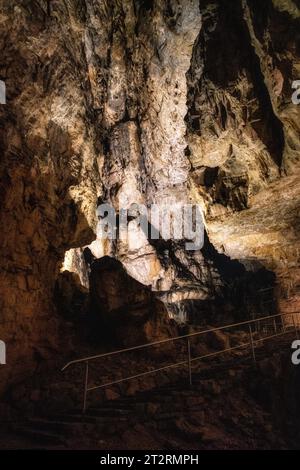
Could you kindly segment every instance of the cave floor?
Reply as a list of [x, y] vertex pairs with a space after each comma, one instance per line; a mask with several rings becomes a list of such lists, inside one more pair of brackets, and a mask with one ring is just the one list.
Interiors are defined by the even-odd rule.
[[241, 449], [277, 449], [300, 448], [300, 433], [297, 425], [299, 409], [294, 408], [296, 390], [295, 383], [299, 383], [298, 370], [292, 367], [290, 361], [290, 347], [293, 334], [258, 349], [257, 366], [253, 366], [250, 356], [238, 359], [226, 357], [204, 364], [193, 374], [193, 386], [188, 385], [184, 371], [180, 381], [151, 390], [138, 392], [130, 396], [124, 396], [109, 400], [97, 406], [93, 404], [83, 416], [76, 410], [49, 415], [31, 417], [23, 422], [12, 423], [3, 428], [0, 435], [0, 449], [66, 449], [131, 450], [137, 449], [162, 450]]

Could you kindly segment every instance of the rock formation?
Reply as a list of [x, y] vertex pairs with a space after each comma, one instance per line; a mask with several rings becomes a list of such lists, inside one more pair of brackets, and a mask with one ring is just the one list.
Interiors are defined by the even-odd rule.
[[188, 123], [190, 131], [192, 172], [191, 176], [195, 190], [206, 200], [206, 220], [210, 239], [217, 249], [234, 259], [238, 259], [246, 265], [260, 263], [277, 274], [278, 294], [281, 311], [296, 311], [299, 304], [299, 128], [299, 118], [300, 108], [292, 101], [293, 83], [299, 75], [299, 2], [285, 1], [266, 1], [262, 7], [258, 2], [245, 0], [229, 6], [227, 2], [202, 2], [204, 20], [196, 47], [189, 75], [190, 86]]
[[[299, 170], [300, 140], [300, 107], [292, 102], [293, 82], [300, 79], [299, 38], [300, 3], [296, 0], [238, 0], [234, 3], [223, 0], [51, 0], [6, 0], [0, 6], [0, 79], [6, 83], [6, 105], [0, 105], [1, 201], [0, 339], [6, 342], [9, 367], [1, 367], [1, 390], [25, 377], [52, 357], [64, 354], [72, 347], [66, 318], [58, 312], [55, 294], [68, 281], [74, 286], [73, 276], [59, 277], [64, 269], [77, 273], [83, 286], [88, 287], [91, 262], [83, 256], [88, 246], [93, 258], [116, 257], [131, 277], [156, 293], [162, 314], [177, 317], [193, 316], [196, 322], [211, 321], [216, 311], [220, 322], [246, 314], [244, 307], [252, 302], [247, 279], [263, 279], [266, 287], [274, 288], [281, 311], [300, 306], [299, 245], [300, 175]], [[146, 238], [134, 218], [130, 221], [131, 237], [127, 243], [96, 240], [96, 206], [103, 201], [117, 208], [128, 208], [133, 203], [156, 204], [161, 208], [179, 203], [199, 204], [203, 210], [207, 235], [203, 251], [186, 252], [183, 240], [153, 241]], [[238, 291], [246, 299], [239, 305], [233, 293]], [[94, 288], [101, 298], [102, 276]], [[153, 299], [153, 292], [140, 288], [147, 298]], [[111, 281], [106, 267], [107, 285], [114, 281], [114, 269]], [[114, 282], [112, 297], [118, 294]]]
[[150, 288], [143, 285], [128, 275], [120, 262], [114, 259], [105, 256], [99, 260], [95, 261], [92, 266], [90, 290], [91, 294], [90, 317], [95, 326], [94, 333], [101, 340], [113, 344], [121, 344], [125, 347], [134, 346], [148, 342], [163, 339], [176, 334], [176, 330], [170, 323], [167, 310], [163, 302], [156, 298]]

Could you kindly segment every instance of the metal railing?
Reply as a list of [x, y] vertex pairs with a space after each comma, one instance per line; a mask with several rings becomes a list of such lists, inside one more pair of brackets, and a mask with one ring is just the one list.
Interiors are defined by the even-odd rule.
[[[137, 346], [73, 360], [67, 363], [60, 371], [64, 371], [74, 365], [81, 364], [85, 364], [83, 404], [82, 411], [85, 412], [87, 404], [87, 396], [88, 392], [118, 384], [123, 382], [153, 374], [169, 369], [179, 367], [184, 365], [188, 367], [189, 382], [192, 386], [192, 363], [207, 358], [213, 357], [249, 346], [251, 350], [253, 362], [256, 363], [256, 355], [255, 348], [257, 344], [275, 337], [281, 336], [291, 332], [291, 328], [295, 331], [296, 337], [299, 340], [299, 334], [300, 318], [298, 324], [295, 320], [295, 316], [299, 315], [300, 311], [280, 314], [271, 315], [250, 320], [212, 328], [184, 335], [144, 344]], [[99, 385], [89, 386], [89, 363], [94, 360], [112, 357], [129, 352], [142, 350], [153, 347], [176, 342], [185, 339], [187, 348], [187, 358], [181, 361], [172, 363], [167, 365], [149, 370], [133, 375]], [[206, 354], [194, 357], [192, 357], [191, 350], [191, 339], [207, 334], [219, 331], [236, 328], [242, 328], [248, 327], [249, 342], [243, 343]], [[270, 320], [268, 327], [263, 330], [273, 330], [272, 334], [259, 338], [256, 337], [260, 330], [261, 322]], [[284, 317], [292, 317], [292, 323], [288, 325], [284, 322]]]

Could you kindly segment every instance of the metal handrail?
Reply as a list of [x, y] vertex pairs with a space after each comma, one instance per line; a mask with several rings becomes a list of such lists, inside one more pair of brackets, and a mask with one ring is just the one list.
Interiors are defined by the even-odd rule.
[[[85, 378], [83, 404], [83, 413], [86, 409], [87, 392], [117, 384], [130, 380], [165, 370], [171, 368], [177, 367], [188, 364], [189, 376], [189, 381], [192, 385], [192, 362], [202, 359], [215, 356], [251, 345], [252, 356], [254, 363], [256, 362], [255, 349], [255, 344], [278, 336], [281, 336], [288, 333], [284, 325], [284, 331], [259, 339], [254, 339], [253, 334], [252, 325], [266, 320], [273, 319], [274, 331], [277, 331], [276, 318], [280, 318], [288, 316], [293, 316], [293, 325], [298, 339], [298, 330], [294, 315], [300, 314], [300, 312], [290, 312], [271, 315], [241, 322], [215, 327], [197, 332], [166, 339], [106, 353], [95, 355], [73, 360], [67, 363], [60, 371], [64, 371], [71, 366], [82, 363], [86, 365], [85, 374]], [[146, 348], [178, 341], [183, 339], [187, 340], [188, 359], [143, 372], [135, 375], [129, 376], [100, 385], [88, 387], [89, 366], [89, 362], [96, 359], [105, 358], [125, 353], [126, 352], [141, 350]], [[213, 332], [245, 326], [249, 325], [249, 330], [250, 342], [227, 348], [208, 354], [191, 358], [190, 338], [195, 337]]]
[[176, 341], [181, 339], [188, 338], [200, 335], [209, 333], [215, 331], [220, 331], [226, 329], [244, 325], [253, 324], [259, 321], [296, 314], [299, 314], [300, 312], [290, 312], [288, 313], [284, 313], [262, 317], [237, 323], [215, 327], [205, 330], [175, 337], [169, 338], [162, 340], [144, 344], [128, 348], [117, 350], [111, 352], [95, 355], [73, 360], [67, 363], [61, 370], [62, 371], [66, 370], [71, 365], [92, 360], [109, 356], [115, 355], [126, 352], [132, 351], [163, 344], [170, 342]]

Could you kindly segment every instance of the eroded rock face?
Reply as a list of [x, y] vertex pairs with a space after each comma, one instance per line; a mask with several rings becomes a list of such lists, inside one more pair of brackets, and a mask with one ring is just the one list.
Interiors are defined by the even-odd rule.
[[188, 75], [189, 91], [189, 111], [187, 115], [188, 136], [192, 169], [191, 175], [192, 185], [196, 187], [206, 201], [208, 214], [216, 215], [228, 208], [235, 211], [247, 208], [253, 195], [265, 188], [268, 184], [286, 173], [295, 171], [298, 165], [299, 151], [299, 108], [292, 103], [292, 82], [297, 79], [299, 71], [298, 33], [299, 13], [295, 16], [288, 13], [287, 1], [284, 11], [278, 7], [278, 2], [266, 1], [262, 9], [256, 1], [229, 2], [208, 0], [201, 3], [200, 8], [203, 18], [203, 24], [194, 50], [192, 64]]
[[278, 286], [277, 293], [281, 312], [299, 311], [299, 235], [300, 183], [299, 174], [296, 175], [284, 178], [270, 185], [268, 189], [256, 195], [252, 200], [251, 208], [228, 217], [212, 219], [209, 224], [209, 233], [217, 248], [224, 251], [231, 257], [239, 260], [247, 266], [247, 262], [259, 261], [277, 275]]
[[[109, 51], [106, 62], [100, 64], [106, 71], [106, 93], [103, 97], [102, 120], [103, 139], [100, 163], [103, 191], [98, 200], [113, 205], [118, 212], [120, 207], [128, 209], [134, 202], [147, 205], [154, 203], [160, 208], [193, 202], [189, 189], [189, 178], [190, 162], [186, 155], [187, 149], [186, 133], [187, 95], [188, 90], [186, 76], [190, 67], [194, 44], [201, 28], [201, 18], [198, 1], [171, 1], [139, 2], [125, 1], [107, 5], [107, 16], [109, 20], [102, 26], [109, 41]], [[170, 305], [185, 299], [206, 299], [216, 288], [218, 273], [204, 258], [200, 252], [186, 253], [182, 243], [151, 243], [139, 227], [136, 220], [131, 220], [129, 239], [127, 244], [119, 240], [113, 244], [99, 239], [89, 247], [96, 258], [106, 255], [120, 259], [130, 275], [145, 285], [151, 285], [153, 290], [166, 292]], [[92, 29], [88, 34], [95, 39], [97, 32]], [[98, 23], [102, 18], [96, 14]]]
[[[217, 309], [219, 322], [231, 317], [237, 307], [231, 297], [252, 276], [251, 271], [266, 268], [276, 273], [279, 279], [278, 300], [282, 310], [289, 308], [288, 295], [293, 295], [294, 305], [299, 305], [299, 226], [299, 107], [292, 103], [292, 81], [300, 79], [299, 50], [299, 1], [267, 0], [262, 4], [255, 0], [228, 1], [224, 0], [120, 0], [112, 2], [106, 0], [21, 1], [2, 2], [0, 13], [0, 39], [1, 43], [0, 76], [6, 83], [7, 105], [1, 105], [1, 242], [2, 246], [0, 283], [1, 305], [0, 338], [8, 344], [10, 368], [2, 369], [3, 383], [18, 379], [32, 371], [37, 362], [67, 348], [62, 317], [57, 314], [53, 300], [55, 285], [65, 256], [64, 268], [78, 273], [82, 284], [88, 287], [89, 261], [84, 258], [84, 247], [89, 246], [94, 259], [108, 255], [120, 260], [130, 276], [157, 293], [172, 316], [185, 316], [187, 309], [209, 318]], [[132, 203], [157, 204], [161, 207], [195, 202], [203, 208], [209, 245], [225, 258], [210, 253], [207, 243], [202, 251], [186, 252], [183, 242], [160, 240], [154, 243], [147, 239], [134, 218], [131, 222], [131, 237], [128, 243], [96, 240], [96, 203], [105, 202], [128, 209]], [[158, 334], [142, 328], [143, 341]], [[229, 267], [230, 277], [225, 273], [231, 258], [239, 261]], [[153, 299], [148, 290], [145, 299]], [[235, 283], [243, 273], [241, 283]]]
[[299, 77], [299, 30], [300, 12], [298, 2], [286, 1], [266, 1], [263, 6], [254, 0], [244, 0], [230, 5], [225, 1], [201, 1], [200, 9], [203, 17], [202, 28], [196, 44], [188, 77], [189, 87], [188, 139], [190, 143], [191, 179], [194, 194], [205, 200], [207, 229], [211, 241], [219, 251], [234, 259], [238, 259], [246, 266], [254, 262], [271, 269], [277, 274], [279, 307], [283, 311], [292, 310], [296, 311], [299, 304], [298, 246], [299, 242], [299, 126], [300, 108], [292, 102], [293, 82]]
[[[170, 25], [160, 2], [141, 4], [134, 21], [136, 34], [133, 39], [127, 26], [124, 30], [130, 37], [128, 43], [135, 51], [130, 58], [143, 51], [143, 74], [139, 73], [141, 65], [140, 60], [123, 62], [124, 76], [132, 77], [129, 87], [125, 80], [117, 81], [119, 95], [128, 106], [127, 117], [122, 105], [122, 122], [118, 124], [115, 118], [113, 130], [107, 137], [104, 154], [103, 177], [106, 183], [105, 200], [126, 207], [132, 202], [171, 204], [175, 201], [190, 201], [200, 203], [205, 212], [208, 236], [219, 252], [241, 261], [250, 272], [264, 267], [275, 271], [281, 280], [282, 260], [277, 264], [265, 243], [260, 243], [260, 234], [269, 233], [268, 225], [271, 220], [273, 233], [272, 250], [282, 254], [289, 245], [290, 236], [296, 244], [298, 238], [294, 228], [297, 221], [298, 193], [297, 188], [291, 201], [289, 194], [290, 181], [285, 175], [297, 175], [299, 152], [299, 108], [292, 103], [293, 81], [298, 79], [299, 63], [298, 39], [299, 9], [293, 2], [266, 1], [262, 11], [257, 1], [241, 1], [229, 4], [225, 1], [208, 0], [200, 3], [200, 17], [197, 9], [195, 20], [189, 23], [189, 34], [193, 36], [193, 48], [181, 46], [179, 58], [174, 58], [174, 46], [187, 39], [188, 35], [182, 25], [195, 11], [191, 2], [170, 2], [172, 11], [177, 12]], [[163, 297], [176, 305], [183, 300], [203, 301], [224, 295], [222, 269], [214, 262], [209, 264], [206, 256], [200, 253], [187, 254], [177, 242], [161, 246], [154, 243], [149, 244], [133, 220], [132, 225], [132, 243], [125, 245], [120, 242], [104, 247], [100, 254], [113, 254], [121, 260], [132, 276], [156, 290], [166, 292]], [[236, 211], [246, 215], [253, 205], [252, 213], [260, 220], [260, 229], [250, 218], [248, 244], [237, 235], [238, 253], [227, 236], [227, 225], [235, 227]], [[272, 188], [277, 188], [282, 198], [290, 200], [295, 210], [290, 216], [289, 204], [278, 207]], [[270, 200], [270, 214], [256, 207], [256, 198], [261, 194], [261, 200]], [[259, 234], [255, 242], [259, 244], [259, 250], [251, 250], [250, 234], [253, 230]], [[289, 271], [292, 262], [288, 255], [283, 263], [293, 279], [296, 271]], [[283, 226], [278, 217], [279, 211], [285, 211], [288, 222]], [[124, 53], [119, 42], [118, 66]], [[162, 43], [161, 31], [157, 31], [157, 24], [165, 30]], [[128, 9], [122, 18], [128, 26]], [[146, 17], [146, 25], [141, 24], [140, 14]], [[186, 131], [182, 133], [183, 117]], [[132, 102], [139, 104], [132, 109]]]
[[1, 383], [8, 381], [17, 381], [34, 369], [38, 363], [69, 347], [68, 341], [53, 304], [53, 291], [56, 278], [66, 249], [90, 243], [93, 239], [96, 222], [94, 207], [96, 203], [99, 178], [97, 167], [97, 116], [92, 98], [83, 41], [85, 29], [85, 15], [80, 6], [80, 2], [13, 2], [2, 2], [0, 11], [1, 75], [6, 84], [7, 104], [0, 107], [1, 119], [0, 141], [1, 151], [1, 244], [2, 248], [0, 281], [1, 313], [0, 336], [7, 344], [9, 366], [1, 369]]
[[110, 338], [110, 343], [121, 345], [125, 347], [135, 346], [151, 341], [164, 339], [176, 333], [176, 329], [170, 323], [167, 310], [163, 302], [157, 299], [155, 295], [150, 288], [145, 286], [129, 276], [120, 262], [112, 258], [106, 256], [92, 263], [91, 282], [91, 310], [90, 314], [98, 332], [100, 338], [106, 335], [106, 342]]
[[[199, 31], [201, 22], [198, 1], [190, 1], [122, 2], [122, 7], [115, 5], [113, 11], [111, 50], [108, 74], [108, 93], [104, 108], [104, 126], [107, 136], [103, 150], [103, 166], [104, 200], [113, 204], [115, 208], [128, 208], [132, 203], [157, 204], [161, 206], [189, 202], [187, 183], [190, 164], [185, 154], [186, 143], [185, 136], [186, 128], [184, 119], [187, 112], [186, 98], [187, 92], [186, 74], [189, 69], [193, 45]], [[145, 284], [151, 284], [155, 288], [160, 279], [170, 288], [173, 281], [172, 274], [167, 273], [161, 263], [154, 247], [150, 245], [133, 221], [131, 225], [132, 238], [125, 247], [120, 242], [113, 252], [122, 261], [130, 273]]]

